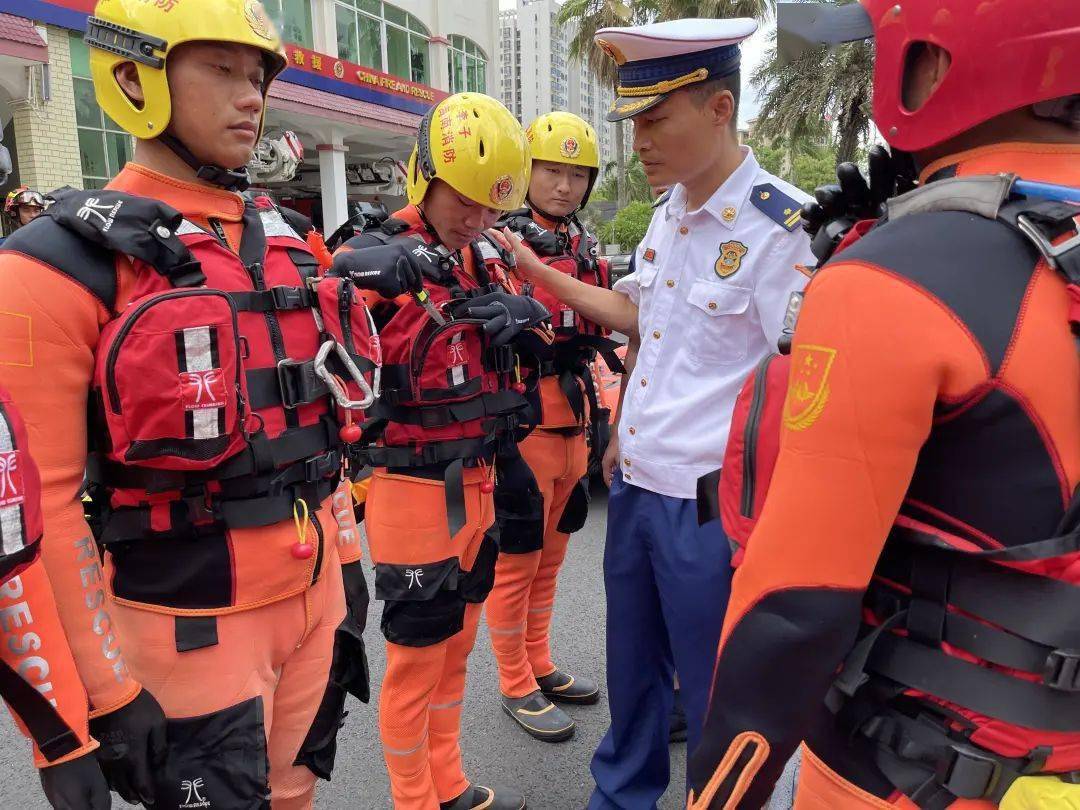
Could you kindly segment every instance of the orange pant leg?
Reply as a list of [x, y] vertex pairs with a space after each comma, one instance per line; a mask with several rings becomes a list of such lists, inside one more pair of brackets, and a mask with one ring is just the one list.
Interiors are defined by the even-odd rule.
[[[877, 807], [886, 810], [916, 810], [916, 806], [902, 795], [889, 800], [880, 799], [848, 782], [833, 771], [804, 744], [801, 749], [803, 755], [793, 810], [872, 810]], [[954, 810], [992, 810], [997, 806], [991, 802], [966, 800], [960, 800], [949, 806]]]
[[[561, 453], [554, 454], [556, 458], [562, 456], [564, 465], [560, 475], [553, 480], [551, 500], [545, 498], [545, 532], [539, 567], [529, 593], [526, 639], [526, 647], [532, 671], [537, 678], [550, 674], [556, 669], [551, 653], [550, 629], [554, 608], [557, 576], [566, 555], [570, 534], [558, 531], [558, 526], [569, 497], [587, 470], [587, 449], [584, 435], [567, 437], [559, 436], [563, 446]], [[526, 459], [532, 465], [532, 448], [522, 448]]]
[[550, 630], [557, 574], [566, 553], [569, 535], [556, 529], [571, 492], [586, 471], [587, 455], [584, 436], [567, 436], [538, 429], [519, 444], [520, 451], [535, 477], [544, 501], [544, 538], [542, 550], [522, 554], [501, 553], [497, 562], [495, 585], [486, 607], [489, 630], [499, 670], [500, 692], [507, 697], [523, 697], [539, 689], [535, 678], [549, 674], [556, 668], [550, 654]]
[[[245, 791], [243, 797], [265, 795], [271, 787], [273, 810], [304, 810], [314, 805], [315, 776], [306, 768], [293, 765], [326, 689], [333, 655], [334, 632], [344, 616], [344, 596], [336, 550], [331, 549], [325, 575], [309, 592], [259, 608], [216, 618], [218, 644], [181, 653], [176, 650], [175, 617], [114, 603], [114, 618], [131, 647], [129, 666], [146, 688], [159, 700], [169, 720], [170, 756], [160, 780], [161, 810], [172, 810], [181, 804], [201, 800], [228, 806], [228, 801], [240, 801], [235, 794], [215, 799], [215, 789]], [[220, 784], [212, 770], [205, 770], [209, 761], [221, 762]], [[244, 716], [232, 716], [247, 707]]]
[[386, 602], [381, 626], [387, 638], [387, 666], [380, 695], [379, 728], [396, 810], [435, 810], [440, 802], [455, 798], [469, 785], [461, 766], [459, 741], [460, 703], [464, 690], [466, 659], [474, 643], [480, 607], [493, 573], [494, 544], [486, 535], [495, 518], [491, 495], [479, 492], [484, 470], [465, 469], [466, 524], [454, 537], [449, 536], [445, 504], [445, 490], [441, 481], [376, 472], [371, 481], [366, 508], [366, 522], [372, 558], [376, 565], [376, 597]]

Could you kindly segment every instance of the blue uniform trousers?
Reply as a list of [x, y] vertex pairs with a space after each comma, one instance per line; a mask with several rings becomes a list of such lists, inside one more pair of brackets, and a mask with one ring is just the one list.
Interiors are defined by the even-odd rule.
[[692, 751], [700, 739], [732, 575], [729, 544], [717, 520], [699, 528], [696, 501], [665, 496], [628, 484], [617, 474], [610, 493], [604, 566], [607, 612], [607, 687], [612, 721], [592, 760], [591, 769], [596, 785], [588, 810], [650, 810], [669, 786], [669, 716], [673, 701], [673, 673], [677, 670], [688, 723], [688, 751]]

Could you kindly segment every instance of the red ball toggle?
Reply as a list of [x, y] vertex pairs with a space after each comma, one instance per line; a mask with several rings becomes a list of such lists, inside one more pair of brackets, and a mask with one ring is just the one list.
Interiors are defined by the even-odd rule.
[[490, 480], [486, 480], [480, 484], [480, 491], [484, 494], [490, 494], [494, 492], [495, 486]]
[[341, 426], [339, 433], [339, 437], [343, 442], [351, 444], [359, 441], [362, 435], [362, 430], [359, 425], [352, 423]]
[[314, 553], [314, 546], [311, 544], [296, 542], [291, 548], [291, 553], [294, 558], [298, 560], [308, 560]]
[[526, 390], [526, 385], [522, 382], [513, 383], [511, 387], [513, 391], [519, 394], [524, 394]]

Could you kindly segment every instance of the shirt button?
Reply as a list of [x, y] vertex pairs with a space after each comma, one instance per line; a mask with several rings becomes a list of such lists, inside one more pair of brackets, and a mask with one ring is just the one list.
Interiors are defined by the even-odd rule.
[[641, 381], [641, 386], [643, 387], [647, 386], [647, 380], [644, 378], [642, 378]]
[[624, 480], [632, 480], [632, 475], [629, 473], [624, 473], [623, 476]]
[[636, 434], [636, 430], [633, 426], [629, 427], [628, 431], [630, 435], [634, 435]]
[[708, 305], [708, 309], [712, 310], [716, 310], [718, 305], [714, 302], [709, 302]]
[[674, 288], [676, 284], [677, 283], [673, 280], [667, 280], [665, 285], [669, 288]]
[[624, 463], [627, 467], [631, 466], [631, 460], [627, 457], [628, 458], [624, 458]]
[[688, 228], [685, 226], [681, 227], [680, 226], [679, 233], [682, 235], [686, 235], [688, 232]]
[[661, 335], [661, 331], [654, 331], [651, 336], [655, 339], [660, 339]]

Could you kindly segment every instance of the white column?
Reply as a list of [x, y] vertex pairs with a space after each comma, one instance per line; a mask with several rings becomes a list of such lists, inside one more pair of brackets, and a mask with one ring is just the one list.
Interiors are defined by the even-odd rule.
[[314, 50], [330, 56], [338, 57], [336, 25], [336, 13], [334, 0], [313, 0], [312, 4], [313, 42]]
[[345, 172], [346, 164], [345, 158], [347, 150], [339, 138], [335, 137], [332, 143], [317, 144], [316, 148], [319, 158], [323, 219], [323, 234], [330, 234], [347, 220], [347, 188]]
[[431, 85], [437, 89], [449, 92], [450, 84], [450, 77], [448, 65], [449, 41], [447, 37], [442, 35], [433, 35], [429, 40], [429, 57], [432, 61], [430, 75]]

